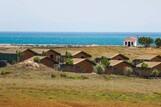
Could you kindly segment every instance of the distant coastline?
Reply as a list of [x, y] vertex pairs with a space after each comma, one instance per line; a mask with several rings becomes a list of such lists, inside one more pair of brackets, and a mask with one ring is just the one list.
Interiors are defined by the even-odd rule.
[[94, 44], [90, 45], [67, 45], [63, 44], [65, 45], [61, 44], [62, 45], [54, 44], [0, 44], [0, 47], [4, 47], [2, 46], [7, 47], [9, 47], [16, 46], [14, 47], [18, 46], [18, 47], [22, 46], [26, 47], [24, 46], [28, 46], [41, 47], [89, 47], [102, 46], [120, 46], [118, 45], [98, 45]]
[[5, 45], [12, 46], [10, 45], [21, 46], [50, 46], [54, 47], [54, 46], [58, 47], [83, 46], [122, 46], [123, 44], [124, 39], [131, 36], [137, 37], [144, 36], [148, 36], [154, 38], [161, 37], [161, 33], [157, 32], [152, 33], [144, 32], [131, 32], [133, 33], [127, 32], [128, 33], [120, 32], [108, 32], [110, 33], [102, 32], [103, 33], [99, 32], [0, 32], [0, 45]]
[[21, 47], [26, 48], [24, 47], [29, 48], [33, 47], [38, 48], [66, 48], [64, 47], [69, 48], [75, 48], [90, 47], [99, 47], [104, 46], [102, 47], [106, 46], [113, 47], [119, 47], [123, 45], [94, 45], [96, 44], [90, 45], [64, 45], [50, 44], [43, 44], [39, 45], [33, 44], [0, 44], [0, 47], [7, 48], [12, 48], [16, 47], [20, 48]]

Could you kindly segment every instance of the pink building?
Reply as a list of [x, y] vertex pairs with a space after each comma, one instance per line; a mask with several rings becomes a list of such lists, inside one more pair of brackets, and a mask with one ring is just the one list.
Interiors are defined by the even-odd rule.
[[129, 38], [125, 38], [123, 45], [124, 43], [124, 46], [131, 47], [137, 46], [137, 38], [135, 37], [127, 37]]

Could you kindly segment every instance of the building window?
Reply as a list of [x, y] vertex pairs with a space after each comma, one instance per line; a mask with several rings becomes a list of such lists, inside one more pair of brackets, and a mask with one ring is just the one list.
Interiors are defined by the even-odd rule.
[[127, 42], [125, 42], [125, 45], [127, 45]]
[[128, 47], [132, 46], [131, 45], [130, 41], [129, 43], [128, 41]]
[[52, 55], [50, 55], [50, 57], [52, 60], [54, 56]]
[[83, 56], [81, 56], [81, 58], [86, 58]]

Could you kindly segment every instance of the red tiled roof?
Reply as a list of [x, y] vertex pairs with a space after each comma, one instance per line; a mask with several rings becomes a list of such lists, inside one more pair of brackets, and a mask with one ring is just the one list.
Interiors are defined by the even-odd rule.
[[127, 39], [126, 37], [124, 41], [133, 41], [133, 42], [137, 41], [137, 38], [135, 37], [128, 37]]

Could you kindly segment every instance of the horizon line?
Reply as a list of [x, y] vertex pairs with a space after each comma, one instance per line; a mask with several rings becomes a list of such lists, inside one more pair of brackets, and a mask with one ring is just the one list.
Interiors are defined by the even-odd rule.
[[83, 32], [71, 31], [70, 32], [64, 31], [66, 32], [60, 31], [0, 31], [0, 33], [161, 33], [161, 32], [84, 32], [82, 31]]

